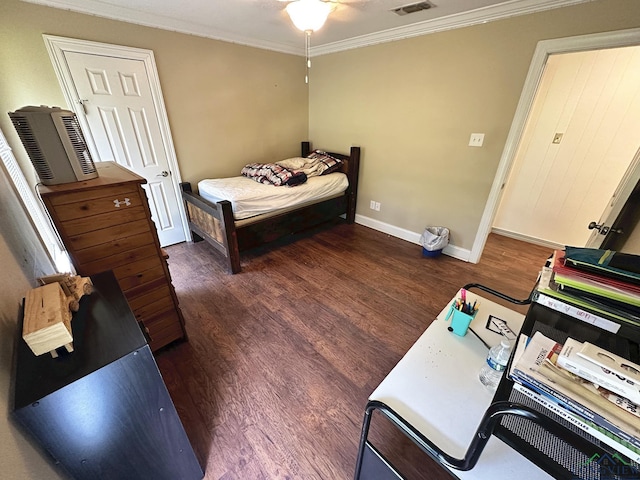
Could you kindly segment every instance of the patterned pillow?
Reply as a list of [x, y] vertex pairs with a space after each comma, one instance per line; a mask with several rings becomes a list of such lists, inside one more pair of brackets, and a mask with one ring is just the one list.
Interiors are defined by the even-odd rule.
[[340, 159], [336, 158], [321, 150], [315, 150], [308, 155], [307, 158], [318, 160], [325, 166], [321, 174], [322, 175], [328, 174], [341, 169], [344, 162]]

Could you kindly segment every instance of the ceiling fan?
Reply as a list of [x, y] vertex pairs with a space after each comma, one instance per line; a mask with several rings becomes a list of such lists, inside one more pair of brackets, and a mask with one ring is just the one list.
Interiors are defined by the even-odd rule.
[[336, 7], [337, 2], [333, 1], [313, 0], [279, 0], [279, 1], [288, 3], [285, 9], [291, 20], [295, 26], [297, 28], [305, 33], [305, 54], [307, 71], [305, 77], [305, 83], [309, 83], [309, 70], [311, 66], [310, 53], [310, 38], [311, 34], [319, 29], [323, 26], [331, 12]]
[[278, 0], [287, 3], [285, 9], [296, 28], [304, 32], [312, 32], [316, 31], [322, 27], [331, 11], [336, 7], [337, 3], [333, 1], [313, 0]]

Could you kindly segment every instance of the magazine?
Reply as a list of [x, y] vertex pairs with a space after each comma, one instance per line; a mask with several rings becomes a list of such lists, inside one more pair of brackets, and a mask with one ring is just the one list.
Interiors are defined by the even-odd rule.
[[526, 386], [540, 394], [549, 396], [555, 399], [557, 403], [578, 416], [603, 428], [634, 446], [640, 448], [640, 423], [635, 415], [625, 411], [597, 393], [588, 389], [580, 382], [576, 381], [572, 374], [556, 366], [553, 361], [554, 357], [561, 351], [562, 345], [536, 331], [532, 338], [527, 342], [523, 352], [516, 358], [520, 344], [518, 341], [510, 374], [513, 380]]
[[[581, 355], [581, 349], [583, 349], [584, 345], [591, 346], [590, 344], [580, 342], [572, 338], [568, 338], [565, 342], [561, 352], [555, 363], [560, 367], [587, 381], [586, 383], [591, 382], [628, 400], [634, 403], [640, 402], [640, 384], [636, 384], [628, 380], [629, 376], [623, 376], [599, 364], [589, 360]], [[600, 352], [603, 352], [609, 356], [614, 357], [611, 353], [600, 349], [596, 349]]]
[[640, 463], [640, 448], [635, 446], [621, 438], [596, 425], [569, 411], [561, 405], [552, 397], [540, 394], [523, 385], [516, 382], [514, 385], [514, 389], [531, 399], [549, 411], [556, 414], [581, 430], [613, 448], [634, 461]]

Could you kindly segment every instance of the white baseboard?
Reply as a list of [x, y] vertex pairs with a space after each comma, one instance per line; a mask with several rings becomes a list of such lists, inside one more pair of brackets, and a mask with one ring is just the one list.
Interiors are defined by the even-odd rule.
[[[383, 222], [362, 215], [356, 214], [355, 221], [359, 224], [415, 244], [420, 246], [420, 238], [423, 232], [417, 233]], [[442, 253], [457, 259], [469, 262], [471, 251], [450, 244], [444, 248]]]
[[499, 228], [492, 227], [491, 232], [496, 234], [523, 241], [529, 243], [549, 248], [555, 250], [563, 250], [565, 246], [557, 243], [537, 238], [511, 231]]

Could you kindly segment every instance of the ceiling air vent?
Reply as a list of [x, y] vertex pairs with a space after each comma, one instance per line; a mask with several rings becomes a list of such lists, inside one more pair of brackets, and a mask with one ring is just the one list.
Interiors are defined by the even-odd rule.
[[400, 16], [403, 16], [409, 14], [415, 13], [420, 11], [427, 10], [435, 6], [431, 3], [427, 1], [423, 1], [418, 3], [407, 5], [393, 9], [392, 12]]

